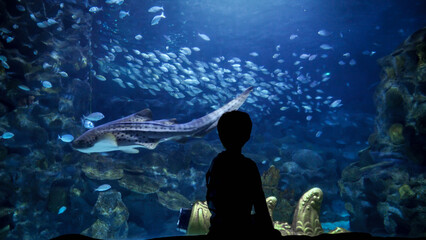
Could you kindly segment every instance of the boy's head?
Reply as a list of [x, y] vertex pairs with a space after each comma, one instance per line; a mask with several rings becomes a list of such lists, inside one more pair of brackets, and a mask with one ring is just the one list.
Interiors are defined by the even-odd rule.
[[252, 122], [250, 117], [247, 113], [239, 111], [230, 111], [232, 112], [227, 112], [222, 115], [218, 122], [217, 126], [219, 137], [225, 149], [230, 150], [240, 150], [249, 139], [250, 137], [252, 126]]

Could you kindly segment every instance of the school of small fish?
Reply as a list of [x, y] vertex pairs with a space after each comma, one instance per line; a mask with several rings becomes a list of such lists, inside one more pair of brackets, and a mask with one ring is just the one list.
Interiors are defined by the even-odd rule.
[[[280, 67], [273, 69], [268, 69], [261, 63], [256, 62], [257, 56], [266, 56], [261, 49], [254, 51], [248, 51], [245, 60], [239, 56], [229, 57], [219, 56], [213, 57], [208, 61], [197, 60], [197, 54], [203, 50], [198, 46], [181, 46], [171, 51], [167, 45], [164, 49], [154, 49], [150, 50], [140, 48], [136, 45], [132, 48], [125, 47], [116, 39], [109, 39], [109, 43], [102, 43], [93, 47], [103, 50], [95, 56], [95, 62], [98, 66], [97, 70], [91, 70], [90, 75], [98, 81], [117, 84], [121, 88], [139, 88], [149, 93], [154, 97], [166, 94], [186, 102], [189, 106], [200, 105], [211, 105], [214, 109], [220, 106], [222, 99], [229, 99], [242, 90], [250, 86], [256, 87], [252, 95], [248, 98], [249, 108], [254, 108], [259, 115], [269, 114], [276, 109], [282, 111], [292, 109], [303, 114], [307, 122], [312, 121], [314, 112], [333, 111], [343, 105], [342, 101], [326, 94], [321, 88], [323, 84], [334, 78], [331, 72], [319, 67], [313, 71], [306, 70], [304, 65], [327, 58], [329, 54], [338, 50], [326, 41], [331, 37], [339, 36], [343, 39], [343, 34], [325, 29], [320, 29], [313, 32], [319, 36], [316, 50], [289, 53], [281, 49], [281, 44], [277, 44], [274, 48], [275, 52], [271, 56], [271, 60], [276, 62]], [[35, 25], [40, 28], [57, 27], [56, 31], [62, 31], [61, 11], [65, 8], [65, 3], [61, 3], [56, 16], [43, 16], [39, 13], [33, 13], [21, 5], [17, 5], [17, 9], [22, 12], [28, 12]], [[88, 13], [95, 15], [107, 11], [109, 6], [119, 9], [125, 0], [105, 0], [106, 6], [87, 6]], [[154, 27], [166, 19], [164, 6], [153, 6], [146, 10], [148, 14], [152, 14], [151, 26]], [[352, 52], [342, 52], [335, 66], [350, 67], [356, 66], [357, 62]], [[87, 129], [93, 128], [95, 122], [105, 117], [100, 113], [93, 113], [81, 118], [81, 124]], [[12, 32], [20, 27], [15, 24], [12, 29], [0, 28], [0, 34], [7, 44], [16, 41]], [[191, 37], [200, 39], [205, 46], [216, 40], [207, 32], [200, 29]], [[41, 67], [53, 70], [59, 78], [65, 79], [69, 78], [69, 74], [50, 62], [45, 62]], [[120, 21], [128, 21], [132, 18], [131, 11], [123, 6], [115, 17]], [[300, 33], [290, 33], [285, 41], [297, 41], [305, 36]], [[55, 87], [55, 82], [43, 80], [40, 87], [46, 91]], [[57, 137], [64, 142], [70, 142], [74, 139], [69, 133]], [[78, 29], [81, 18], [72, 14], [73, 28]], [[5, 70], [10, 68], [6, 57], [0, 56], [1, 65]], [[23, 84], [17, 84], [18, 89], [26, 92], [30, 92], [35, 90]], [[141, 32], [131, 37], [143, 44], [144, 38]], [[373, 56], [376, 52], [372, 50], [366, 50], [361, 53], [368, 56]], [[58, 57], [59, 52], [53, 51], [50, 56], [54, 59]], [[173, 43], [173, 39], [168, 35], [163, 35], [169, 43]], [[280, 125], [285, 119], [281, 117], [275, 124]], [[116, 59], [125, 59], [126, 63], [116, 61]], [[37, 55], [36, 49], [33, 55]], [[98, 24], [103, 23], [98, 20]]]

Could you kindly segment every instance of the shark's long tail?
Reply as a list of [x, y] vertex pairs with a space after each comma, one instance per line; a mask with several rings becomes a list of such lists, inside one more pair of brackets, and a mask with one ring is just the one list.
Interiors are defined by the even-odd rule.
[[248, 87], [245, 91], [229, 102], [220, 108], [200, 118], [192, 120], [192, 121], [185, 124], [189, 124], [192, 126], [207, 126], [204, 128], [202, 128], [193, 135], [195, 137], [199, 137], [203, 136], [212, 130], [216, 127], [219, 119], [225, 112], [229, 112], [231, 111], [238, 110], [241, 106], [246, 100], [253, 89], [253, 87]]

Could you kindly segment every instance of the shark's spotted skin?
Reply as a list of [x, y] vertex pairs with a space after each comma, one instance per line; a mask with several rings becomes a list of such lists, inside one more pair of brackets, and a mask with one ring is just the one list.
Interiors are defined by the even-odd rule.
[[184, 137], [200, 137], [204, 135], [215, 128], [219, 119], [223, 113], [238, 109], [246, 100], [253, 88], [250, 87], [231, 101], [220, 108], [202, 117], [183, 124], [176, 124], [175, 119], [159, 120], [152, 120], [152, 113], [148, 108], [126, 117], [110, 122], [104, 124], [87, 131], [75, 140], [72, 144], [73, 148], [81, 152], [88, 153], [97, 152], [122, 151], [128, 153], [137, 153], [140, 151], [136, 148], [144, 148], [153, 149], [161, 142], [171, 140], [177, 140]]

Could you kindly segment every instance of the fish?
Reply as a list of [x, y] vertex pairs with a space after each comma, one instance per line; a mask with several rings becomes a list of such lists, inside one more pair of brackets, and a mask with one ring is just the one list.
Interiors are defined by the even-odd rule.
[[90, 121], [98, 121], [104, 118], [105, 117], [104, 114], [103, 114], [100, 112], [94, 112], [92, 113], [87, 116], [84, 116], [83, 114], [83, 119], [86, 119]]
[[75, 138], [71, 135], [69, 134], [65, 134], [61, 136], [59, 135], [58, 134], [58, 139], [59, 139], [64, 142], [68, 143], [73, 141], [74, 139]]
[[356, 64], [356, 60], [355, 59], [351, 59], [349, 63], [351, 66], [357, 65]]
[[198, 36], [202, 39], [206, 41], [210, 41], [209, 35], [208, 37], [206, 34], [198, 33]]
[[315, 135], [316, 138], [317, 136], [317, 138], [321, 136], [322, 135], [322, 131], [317, 131]]
[[308, 60], [311, 61], [315, 60], [317, 56], [318, 55], [314, 54], [310, 56], [309, 56]]
[[318, 35], [326, 37], [326, 36], [330, 36], [332, 33], [324, 29], [319, 30], [318, 33], [317, 31]]
[[112, 188], [111, 187], [109, 184], [104, 184], [102, 185], [101, 185], [94, 190], [94, 191], [98, 191], [101, 192], [106, 191]]
[[52, 88], [52, 84], [48, 81], [42, 81], [42, 86], [45, 88]]
[[54, 19], [52, 18], [48, 18], [47, 22], [49, 26], [52, 25], [59, 23]]
[[176, 119], [172, 119], [152, 120], [152, 114], [150, 109], [145, 109], [138, 112], [117, 120], [103, 124], [87, 131], [77, 138], [72, 144], [73, 149], [85, 153], [120, 151], [134, 154], [139, 152], [138, 148], [155, 149], [159, 143], [171, 140], [178, 140], [190, 137], [202, 137], [216, 127], [219, 119], [223, 113], [236, 110], [244, 103], [254, 88], [249, 86], [245, 91], [229, 102], [220, 108], [202, 117], [183, 124], [176, 123]]
[[13, 41], [14, 39], [14, 37], [10, 36], [6, 38], [6, 42], [9, 43]]
[[291, 40], [293, 40], [299, 36], [297, 34], [293, 34], [288, 38]]
[[324, 50], [330, 50], [334, 48], [328, 44], [322, 44], [321, 43], [320, 48]]
[[89, 11], [89, 12], [96, 13], [100, 11], [104, 11], [103, 10], [102, 6], [101, 8], [94, 6], [90, 8]]
[[336, 100], [334, 101], [330, 104], [330, 107], [333, 108], [340, 106], [341, 100]]
[[115, 4], [120, 5], [124, 3], [124, 0], [106, 0], [105, 3], [108, 4]]
[[162, 18], [166, 18], [164, 14], [164, 12], [162, 12], [161, 15], [158, 15], [154, 16], [151, 22], [151, 25], [157, 25], [160, 21]]
[[37, 25], [39, 28], [45, 28], [49, 26], [48, 22], [46, 21], [41, 21], [43, 22], [38, 22]]
[[141, 40], [143, 38], [142, 35], [139, 34], [135, 36], [136, 41], [137, 40]]
[[10, 139], [14, 137], [14, 134], [10, 132], [4, 132], [0, 137], [0, 139]]
[[18, 89], [19, 88], [24, 91], [30, 91], [30, 88], [28, 86], [24, 85], [18, 85]]
[[68, 77], [68, 75], [65, 71], [61, 71], [59, 72], [58, 72], [60, 76], [64, 77]]
[[57, 214], [59, 215], [65, 212], [67, 208], [65, 207], [67, 206], [64, 206], [60, 207]]
[[150, 8], [149, 7], [148, 12], [154, 13], [160, 11], [164, 11], [164, 8], [162, 7], [156, 6], [154, 6]]
[[310, 56], [310, 54], [306, 54], [305, 53], [301, 54], [299, 58], [304, 59], [308, 59]]
[[119, 17], [122, 19], [127, 16], [130, 16], [130, 14], [128, 10], [127, 12], [122, 10], [119, 12]]
[[97, 75], [95, 76], [96, 78], [97, 79], [101, 81], [106, 81], [106, 78], [102, 75]]
[[249, 55], [255, 57], [259, 56], [260, 55], [256, 52], [252, 52], [250, 53], [249, 54]]
[[94, 128], [94, 125], [92, 121], [82, 118], [81, 121], [82, 121], [82, 125], [87, 129], [91, 129]]

